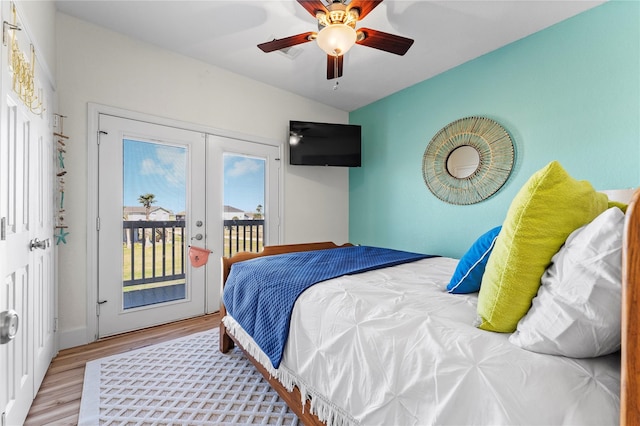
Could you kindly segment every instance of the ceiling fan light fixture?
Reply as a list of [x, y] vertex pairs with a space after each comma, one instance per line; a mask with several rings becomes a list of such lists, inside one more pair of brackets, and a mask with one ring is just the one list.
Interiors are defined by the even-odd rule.
[[334, 56], [340, 56], [344, 54], [356, 43], [357, 35], [354, 28], [345, 24], [333, 24], [323, 28], [317, 35], [316, 41], [317, 41], [319, 47], [329, 55]]
[[356, 32], [356, 24], [384, 0], [297, 0], [298, 4], [317, 19], [318, 32], [311, 31], [258, 44], [258, 48], [266, 53], [290, 48], [299, 44], [310, 42], [316, 40], [320, 48], [327, 54], [326, 61], [327, 80], [337, 79], [343, 75], [345, 53], [355, 44], [403, 56], [415, 41], [412, 39], [367, 28], [361, 28]]

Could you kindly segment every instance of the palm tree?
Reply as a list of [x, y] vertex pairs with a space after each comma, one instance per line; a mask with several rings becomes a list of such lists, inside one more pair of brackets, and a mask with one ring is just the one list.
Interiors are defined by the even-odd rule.
[[[138, 201], [140, 203], [144, 206], [145, 210], [146, 218], [147, 222], [149, 219], [151, 204], [156, 203], [155, 194], [147, 193], [139, 196]], [[149, 230], [145, 229], [142, 244], [144, 248], [146, 241], [149, 237]]]
[[146, 218], [146, 220], [149, 220], [150, 209], [152, 204], [156, 202], [155, 198], [155, 194], [147, 193], [139, 196], [138, 201], [140, 203], [144, 206], [145, 210]]
[[263, 218], [262, 211], [263, 206], [260, 203], [256, 208], [256, 214], [254, 215], [254, 219], [261, 219]]

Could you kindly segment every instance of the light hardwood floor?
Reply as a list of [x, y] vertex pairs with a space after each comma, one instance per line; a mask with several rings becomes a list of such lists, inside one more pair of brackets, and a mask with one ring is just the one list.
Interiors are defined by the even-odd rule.
[[220, 313], [216, 313], [169, 324], [150, 328], [103, 339], [83, 346], [62, 350], [53, 360], [48, 370], [38, 393], [30, 409], [25, 425], [76, 425], [78, 420], [84, 375], [85, 365], [88, 361], [129, 351], [220, 326]]

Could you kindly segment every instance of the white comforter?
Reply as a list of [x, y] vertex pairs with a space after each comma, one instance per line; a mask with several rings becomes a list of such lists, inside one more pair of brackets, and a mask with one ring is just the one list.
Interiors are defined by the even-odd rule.
[[[619, 422], [620, 361], [618, 354], [595, 359], [573, 359], [528, 352], [509, 343], [507, 335], [483, 331], [474, 327], [477, 295], [451, 295], [444, 289], [458, 261], [448, 258], [432, 258], [393, 267], [335, 279], [313, 286], [300, 296], [293, 310], [289, 337], [280, 369], [275, 371], [263, 356], [262, 363], [289, 388], [294, 383], [313, 400], [312, 409], [321, 419], [334, 424], [393, 425], [613, 425]], [[240, 341], [255, 354], [256, 349], [246, 334]], [[232, 318], [225, 321], [233, 333], [238, 328]]]

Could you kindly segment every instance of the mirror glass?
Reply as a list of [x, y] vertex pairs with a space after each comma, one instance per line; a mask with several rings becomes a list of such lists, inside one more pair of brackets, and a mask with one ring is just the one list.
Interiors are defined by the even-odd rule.
[[461, 179], [469, 177], [477, 170], [480, 163], [480, 157], [478, 152], [474, 147], [467, 145], [463, 145], [454, 149], [450, 154], [447, 160], [446, 167], [450, 175], [456, 178]]

